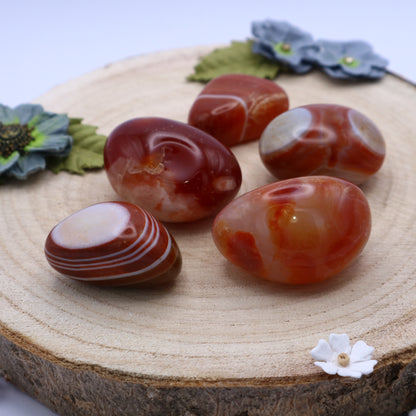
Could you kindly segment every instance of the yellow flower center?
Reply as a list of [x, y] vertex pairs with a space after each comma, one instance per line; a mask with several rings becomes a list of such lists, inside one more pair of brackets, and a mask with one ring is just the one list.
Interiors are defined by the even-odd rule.
[[345, 353], [340, 353], [339, 355], [338, 353], [337, 360], [338, 364], [343, 367], [347, 367], [349, 365], [350, 361], [350, 357]]
[[339, 62], [343, 65], [352, 68], [354, 68], [360, 65], [360, 61], [355, 58], [351, 56], [344, 56]]

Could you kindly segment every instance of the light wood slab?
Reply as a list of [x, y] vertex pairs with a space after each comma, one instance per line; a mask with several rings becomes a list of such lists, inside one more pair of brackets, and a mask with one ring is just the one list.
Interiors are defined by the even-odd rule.
[[[378, 125], [387, 143], [387, 158], [381, 170], [362, 187], [369, 200], [373, 218], [372, 233], [368, 244], [360, 257], [349, 269], [327, 282], [307, 287], [289, 287], [260, 281], [238, 270], [224, 259], [215, 248], [210, 235], [211, 219], [193, 224], [167, 226], [177, 240], [183, 254], [183, 270], [171, 287], [162, 289], [105, 290], [62, 279], [48, 266], [42, 252], [47, 233], [59, 221], [73, 212], [96, 202], [117, 199], [102, 170], [82, 176], [44, 172], [26, 182], [4, 185], [0, 190], [0, 367], [12, 382], [62, 415], [135, 415], [140, 414], [171, 415], [386, 415], [416, 407], [416, 162], [416, 87], [390, 74], [380, 82], [350, 84], [336, 81], [316, 72], [304, 76], [282, 75], [276, 80], [288, 93], [291, 106], [322, 102], [346, 105], [363, 112]], [[138, 116], [158, 116], [186, 121], [189, 108], [203, 86], [184, 80], [200, 57], [213, 47], [198, 47], [132, 58], [113, 64], [57, 87], [36, 100], [50, 111], [66, 112], [72, 117], [84, 117], [85, 122], [99, 126], [99, 133], [108, 134], [120, 122]], [[375, 348], [374, 358], [379, 361], [374, 373], [359, 380], [326, 375], [314, 364], [309, 352], [321, 338], [327, 339], [330, 333], [347, 333], [353, 342], [362, 339]], [[256, 142], [233, 148], [243, 170], [242, 193], [274, 180], [261, 165]]]

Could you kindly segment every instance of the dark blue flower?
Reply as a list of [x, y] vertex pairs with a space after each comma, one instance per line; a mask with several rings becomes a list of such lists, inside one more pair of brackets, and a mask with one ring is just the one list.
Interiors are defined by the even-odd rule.
[[368, 43], [361, 41], [338, 42], [332, 41], [321, 40], [316, 42], [316, 47], [308, 50], [308, 60], [319, 66], [329, 75], [336, 78], [380, 78], [385, 74], [385, 69], [388, 64], [387, 60], [374, 53], [372, 48]]
[[29, 175], [46, 168], [45, 156], [66, 156], [71, 152], [73, 138], [67, 134], [69, 122], [67, 115], [45, 112], [42, 106], [31, 104], [22, 104], [13, 109], [4, 105], [0, 104], [0, 178], [6, 176], [24, 180]]
[[266, 20], [252, 23], [252, 33], [255, 37], [253, 47], [253, 52], [260, 54], [268, 58], [285, 64], [297, 73], [304, 73], [308, 71], [312, 68], [311, 64], [304, 59], [307, 57], [307, 52], [314, 44], [313, 39], [311, 35], [286, 22], [271, 20]]

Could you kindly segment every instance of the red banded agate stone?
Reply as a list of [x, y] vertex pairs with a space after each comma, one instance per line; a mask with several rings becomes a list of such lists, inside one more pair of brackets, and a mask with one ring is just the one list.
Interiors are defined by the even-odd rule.
[[327, 104], [315, 104], [302, 106], [288, 111], [275, 118], [264, 131], [260, 140], [259, 147], [260, 155], [265, 166], [273, 175], [280, 179], [285, 179], [298, 176], [315, 175], [327, 175], [339, 177], [359, 185], [380, 169], [385, 157], [385, 142], [379, 130], [371, 120], [361, 113], [353, 109], [339, 105]]
[[240, 143], [259, 139], [264, 129], [270, 121], [283, 112], [288, 110], [289, 104], [287, 95], [283, 89], [274, 82], [253, 76], [240, 74], [229, 74], [215, 78], [208, 83], [197, 97], [191, 108], [188, 118], [189, 124], [205, 131], [227, 146], [231, 146]]
[[237, 160], [231, 151], [207, 133], [186, 124], [162, 118], [137, 118], [122, 123], [110, 134], [106, 142], [104, 152], [105, 169], [109, 180], [116, 193], [124, 199], [136, 204], [147, 210], [159, 220], [169, 222], [186, 222], [201, 219], [215, 214], [237, 195], [242, 180], [240, 167]]
[[235, 199], [218, 214], [213, 224], [213, 239], [220, 252], [232, 263], [260, 278], [283, 283], [298, 284], [306, 284], [325, 280], [339, 273], [353, 261], [363, 249], [370, 235], [371, 221], [369, 205], [363, 193], [356, 185], [342, 179], [324, 176], [311, 176], [285, 180], [260, 187]]
[[135, 285], [149, 280], [161, 282], [170, 281], [181, 269], [181, 257], [179, 249], [174, 239], [160, 222], [144, 210], [132, 204], [125, 202], [104, 202], [87, 207], [69, 216], [54, 227], [49, 234], [45, 243], [45, 252], [46, 258], [50, 265], [60, 273], [72, 279], [96, 285], [117, 286]]

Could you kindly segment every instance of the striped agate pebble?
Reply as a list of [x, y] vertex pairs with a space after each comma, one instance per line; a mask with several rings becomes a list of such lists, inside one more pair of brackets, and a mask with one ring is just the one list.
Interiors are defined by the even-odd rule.
[[88, 207], [74, 213], [56, 225], [48, 235], [45, 244], [45, 253], [48, 263], [58, 272], [72, 279], [97, 285], [114, 286], [136, 285], [149, 280], [160, 282], [168, 281], [179, 273], [181, 266], [181, 255], [178, 247], [174, 239], [160, 222], [147, 212], [139, 207], [127, 202], [103, 202]]
[[382, 134], [374, 123], [363, 114], [355, 110], [344, 106], [329, 104], [312, 104], [292, 109], [276, 117], [265, 129], [259, 143], [259, 150], [261, 158], [266, 168], [278, 179], [286, 179], [294, 177], [314, 175], [326, 175], [333, 176], [348, 180], [356, 184], [361, 184], [380, 169], [385, 157], [385, 144]]
[[264, 129], [270, 121], [280, 114], [288, 110], [289, 102], [286, 92], [278, 85], [272, 81], [254, 76], [242, 74], [227, 74], [215, 78], [208, 83], [196, 98], [190, 110], [187, 123], [208, 133], [227, 146], [232, 146], [240, 143], [259, 139]]

